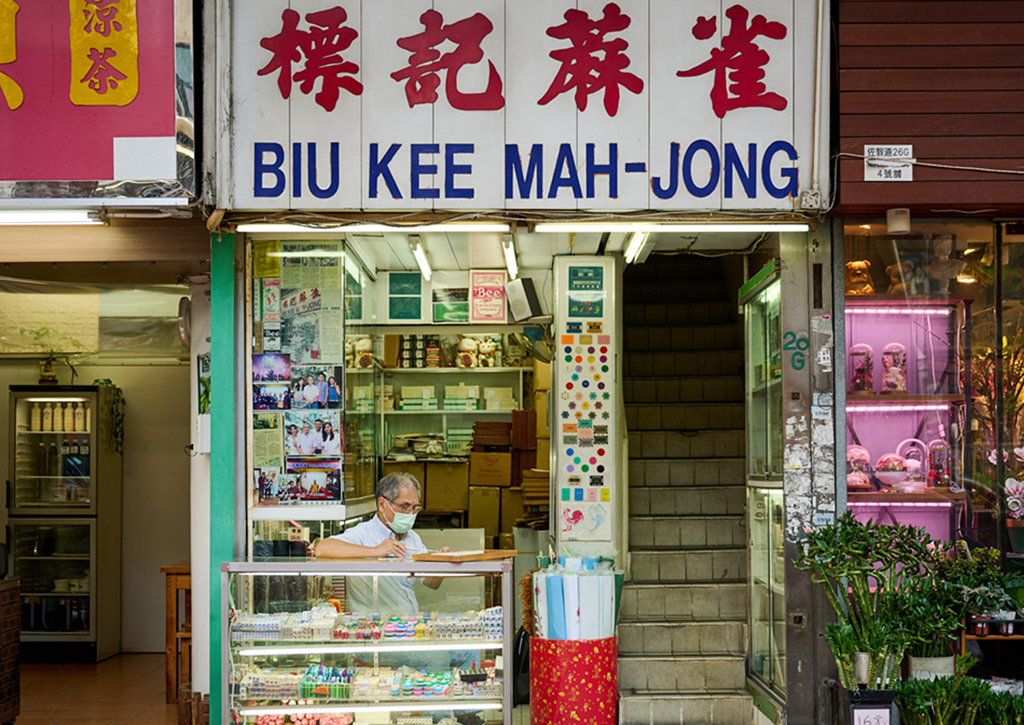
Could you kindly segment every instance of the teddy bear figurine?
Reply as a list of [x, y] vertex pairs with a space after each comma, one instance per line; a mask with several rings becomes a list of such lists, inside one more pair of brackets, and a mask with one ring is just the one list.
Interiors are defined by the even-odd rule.
[[890, 280], [890, 284], [886, 294], [895, 295], [906, 294], [908, 291], [907, 280], [909, 279], [914, 266], [912, 262], [895, 263], [885, 268]]
[[456, 367], [463, 368], [472, 368], [477, 366], [478, 350], [478, 342], [474, 337], [468, 336], [459, 336], [457, 348], [456, 361]]
[[488, 337], [480, 340], [478, 344], [477, 355], [477, 367], [496, 367], [497, 363], [497, 342], [492, 338]]
[[867, 260], [848, 261], [845, 266], [845, 291], [847, 295], [861, 295], [874, 294], [874, 289], [870, 274], [870, 270], [871, 262]]

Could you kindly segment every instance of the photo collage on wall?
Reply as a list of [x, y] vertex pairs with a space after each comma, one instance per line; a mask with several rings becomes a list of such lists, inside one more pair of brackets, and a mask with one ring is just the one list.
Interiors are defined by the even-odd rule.
[[343, 331], [344, 267], [340, 243], [262, 241], [253, 243], [253, 321], [252, 400], [253, 502], [257, 505], [316, 505], [344, 503], [343, 470], [346, 450], [343, 415], [345, 395], [345, 355]]

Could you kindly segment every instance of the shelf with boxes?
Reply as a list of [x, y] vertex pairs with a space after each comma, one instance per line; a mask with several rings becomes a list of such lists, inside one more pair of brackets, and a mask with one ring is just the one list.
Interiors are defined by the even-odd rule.
[[956, 519], [967, 498], [962, 488], [969, 486], [970, 436], [962, 434], [970, 428], [970, 326], [969, 301], [945, 295], [898, 297], [887, 295], [857, 295], [846, 299], [847, 355], [847, 490], [849, 507], [860, 517], [885, 516], [906, 524], [924, 525], [935, 538], [952, 538]]

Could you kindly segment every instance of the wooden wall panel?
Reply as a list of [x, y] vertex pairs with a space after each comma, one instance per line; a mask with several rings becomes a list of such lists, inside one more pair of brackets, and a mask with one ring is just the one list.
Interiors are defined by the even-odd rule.
[[[843, 154], [838, 165], [838, 214], [879, 214], [895, 206], [909, 206], [915, 214], [940, 214], [953, 209], [994, 213], [1024, 213], [1024, 174], [1004, 173], [1024, 171], [1024, 0], [967, 0], [962, 2], [917, 0], [839, 0], [837, 16], [838, 93], [835, 103], [839, 116], [838, 150]], [[862, 152], [867, 144], [912, 144], [918, 162], [973, 167], [980, 171], [915, 166], [913, 182], [864, 182]]]

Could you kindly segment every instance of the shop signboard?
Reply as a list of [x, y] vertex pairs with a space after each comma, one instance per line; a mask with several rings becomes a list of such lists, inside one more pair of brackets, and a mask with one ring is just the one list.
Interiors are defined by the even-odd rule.
[[33, 198], [105, 200], [110, 203], [138, 198], [184, 198], [194, 193], [191, 28], [191, 3], [172, 0], [0, 0], [0, 205], [18, 206]]
[[[219, 176], [216, 205], [241, 209], [472, 209], [477, 208], [558, 209], [792, 210], [812, 183], [812, 142], [827, 150], [827, 136], [813, 136], [817, 3], [813, 0], [694, 0], [555, 1], [551, 0], [264, 0], [259, 13], [234, 11], [230, 33], [232, 134], [221, 136], [218, 159], [232, 159]], [[817, 154], [820, 188], [827, 178], [827, 153]]]

